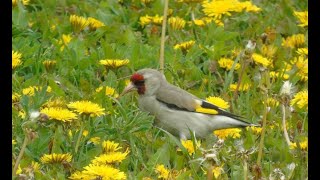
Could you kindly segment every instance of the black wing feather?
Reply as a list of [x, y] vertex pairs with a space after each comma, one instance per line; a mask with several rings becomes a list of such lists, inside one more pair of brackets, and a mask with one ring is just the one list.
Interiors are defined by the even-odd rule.
[[214, 109], [214, 110], [218, 111], [218, 115], [223, 115], [229, 117], [234, 118], [239, 120], [239, 118], [243, 118], [245, 117], [239, 116], [228, 112], [224, 110], [223, 110], [217, 106], [213, 104], [209, 103], [205, 101], [202, 101], [201, 107], [204, 108], [210, 109]]
[[[236, 119], [242, 121], [243, 118], [244, 120], [244, 117], [236, 115], [233, 114], [223, 110], [217, 106], [212, 104], [205, 101], [202, 101], [201, 107], [203, 108], [212, 109], [216, 110], [218, 113], [217, 115], [222, 115]], [[158, 99], [155, 99], [167, 106], [168, 108], [181, 111], [195, 112], [197, 111], [191, 111], [185, 108], [178, 107], [178, 106], [174, 104], [170, 104], [165, 102]], [[196, 112], [199, 113], [201, 112]], [[211, 113], [210, 115], [212, 115]]]

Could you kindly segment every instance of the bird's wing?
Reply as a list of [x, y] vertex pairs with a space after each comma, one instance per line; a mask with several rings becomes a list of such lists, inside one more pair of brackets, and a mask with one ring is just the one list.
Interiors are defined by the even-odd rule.
[[[230, 113], [219, 107], [215, 105], [204, 100], [200, 99], [184, 90], [178, 87], [174, 86], [170, 84], [166, 84], [165, 87], [159, 89], [157, 93], [156, 94], [156, 99], [160, 102], [166, 104], [169, 108], [178, 110], [182, 110], [186, 111], [195, 112], [197, 108], [203, 108], [213, 110], [217, 111], [216, 115], [221, 115], [233, 118], [242, 121], [243, 117]], [[208, 114], [210, 113], [201, 112], [197, 112], [200, 113]]]
[[193, 111], [197, 108], [198, 104], [196, 100], [198, 100], [199, 99], [195, 96], [180, 88], [167, 83], [167, 84], [162, 85], [161, 89], [160, 87], [156, 94], [156, 99], [161, 102], [166, 104], [172, 108], [178, 108], [182, 110]]

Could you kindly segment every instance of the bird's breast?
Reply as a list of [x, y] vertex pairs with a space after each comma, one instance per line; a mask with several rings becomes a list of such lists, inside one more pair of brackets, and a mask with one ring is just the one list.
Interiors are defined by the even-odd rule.
[[138, 102], [139, 106], [140, 109], [147, 112], [151, 113], [153, 115], [157, 116], [160, 110], [160, 108], [161, 104], [156, 100], [155, 96], [145, 96], [141, 95], [143, 96], [139, 96]]

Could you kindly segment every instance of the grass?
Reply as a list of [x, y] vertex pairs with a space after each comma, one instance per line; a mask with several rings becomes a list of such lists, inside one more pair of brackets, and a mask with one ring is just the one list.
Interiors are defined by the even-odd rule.
[[[121, 93], [132, 73], [143, 68], [159, 68], [161, 24], [152, 23], [145, 26], [141, 26], [140, 17], [147, 15], [152, 16], [163, 14], [164, 2], [159, 0], [147, 1], [76, 1], [32, 0], [23, 3], [19, 1], [12, 6], [12, 50], [21, 54], [21, 63], [12, 69], [12, 93], [17, 95], [12, 104], [12, 158], [13, 178], [24, 177], [39, 179], [68, 179], [77, 171], [82, 171], [97, 157], [105, 153], [103, 142], [108, 140], [119, 144], [122, 148], [116, 152], [124, 153], [127, 148], [130, 152], [124, 159], [107, 164], [125, 175], [117, 179], [256, 179], [267, 178], [305, 179], [308, 174], [308, 148], [306, 144], [308, 136], [308, 118], [307, 95], [300, 99], [302, 105], [290, 103], [303, 90], [308, 90], [307, 69], [308, 53], [298, 53], [299, 48], [308, 48], [308, 26], [300, 27], [301, 23], [293, 12], [307, 11], [308, 2], [279, 0], [251, 2], [262, 10], [258, 12], [232, 12], [230, 16], [222, 15], [223, 27], [214, 21], [203, 26], [192, 24], [192, 17], [199, 19], [206, 16], [200, 3], [192, 3], [169, 1], [168, 18], [178, 16], [186, 21], [185, 27], [177, 30], [173, 25], [167, 24], [166, 38], [164, 50], [164, 74], [169, 82], [186, 90], [203, 99], [210, 96], [217, 96], [229, 103], [231, 112], [246, 117], [247, 121], [263, 125], [262, 132], [256, 132], [251, 129], [242, 129], [238, 138], [230, 135], [223, 139], [213, 134], [202, 140], [200, 147], [196, 146], [196, 138], [191, 139], [195, 152], [190, 154], [188, 148], [182, 145], [180, 141], [169, 133], [153, 126], [154, 117], [139, 110], [137, 103], [137, 93], [132, 93], [118, 99], [116, 94]], [[75, 112], [66, 105], [73, 101], [88, 100], [103, 108], [103, 115], [91, 117], [83, 114], [76, 113], [76, 120], [69, 122], [60, 121], [42, 113], [36, 118], [29, 117], [32, 113], [39, 112], [46, 107], [60, 107]], [[93, 17], [106, 25], [93, 30], [88, 28], [78, 30], [70, 24], [69, 17], [73, 14], [87, 18]], [[99, 64], [101, 59], [129, 59], [129, 63], [121, 67], [109, 68]], [[40, 160], [44, 155], [53, 153], [62, 154], [71, 153], [71, 160], [64, 159], [47, 163]], [[282, 41], [295, 34], [303, 34], [306, 39], [292, 41], [293, 47], [285, 47]], [[229, 70], [220, 66], [219, 59], [228, 58], [242, 66], [238, 69], [231, 65]], [[253, 53], [262, 55], [270, 60], [272, 65], [266, 67], [251, 58]], [[174, 49], [174, 45], [192, 40], [196, 43], [188, 49]], [[294, 87], [289, 94], [282, 93], [284, 81], [289, 81]], [[34, 96], [23, 91], [30, 86], [37, 86], [43, 88], [34, 91]], [[116, 93], [106, 95], [105, 90], [96, 91], [100, 86], [113, 88]], [[290, 143], [297, 143], [290, 146], [284, 136], [283, 122], [285, 122]], [[56, 61], [54, 65], [47, 67], [42, 63], [46, 60]], [[256, 45], [251, 50], [245, 47], [250, 40]], [[70, 42], [62, 41], [62, 35], [70, 35]], [[157, 170], [162, 163], [165, 168], [166, 175]], [[236, 91], [230, 88], [231, 83], [236, 85]], [[250, 88], [242, 89], [243, 84], [249, 84]], [[275, 103], [267, 102], [267, 98], [273, 98]], [[111, 174], [112, 177], [117, 180], [116, 173]], [[56, 104], [45, 105], [54, 100]], [[275, 77], [272, 72], [280, 74]], [[281, 77], [286, 73], [289, 77]]]

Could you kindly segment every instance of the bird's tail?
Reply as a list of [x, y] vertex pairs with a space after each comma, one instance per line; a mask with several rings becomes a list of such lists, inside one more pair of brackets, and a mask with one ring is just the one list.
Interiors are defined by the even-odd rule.
[[234, 128], [240, 127], [255, 126], [261, 126], [259, 125], [247, 122], [238, 118], [231, 117], [220, 115], [216, 115], [212, 117], [212, 128], [213, 126], [215, 130], [219, 129]]

